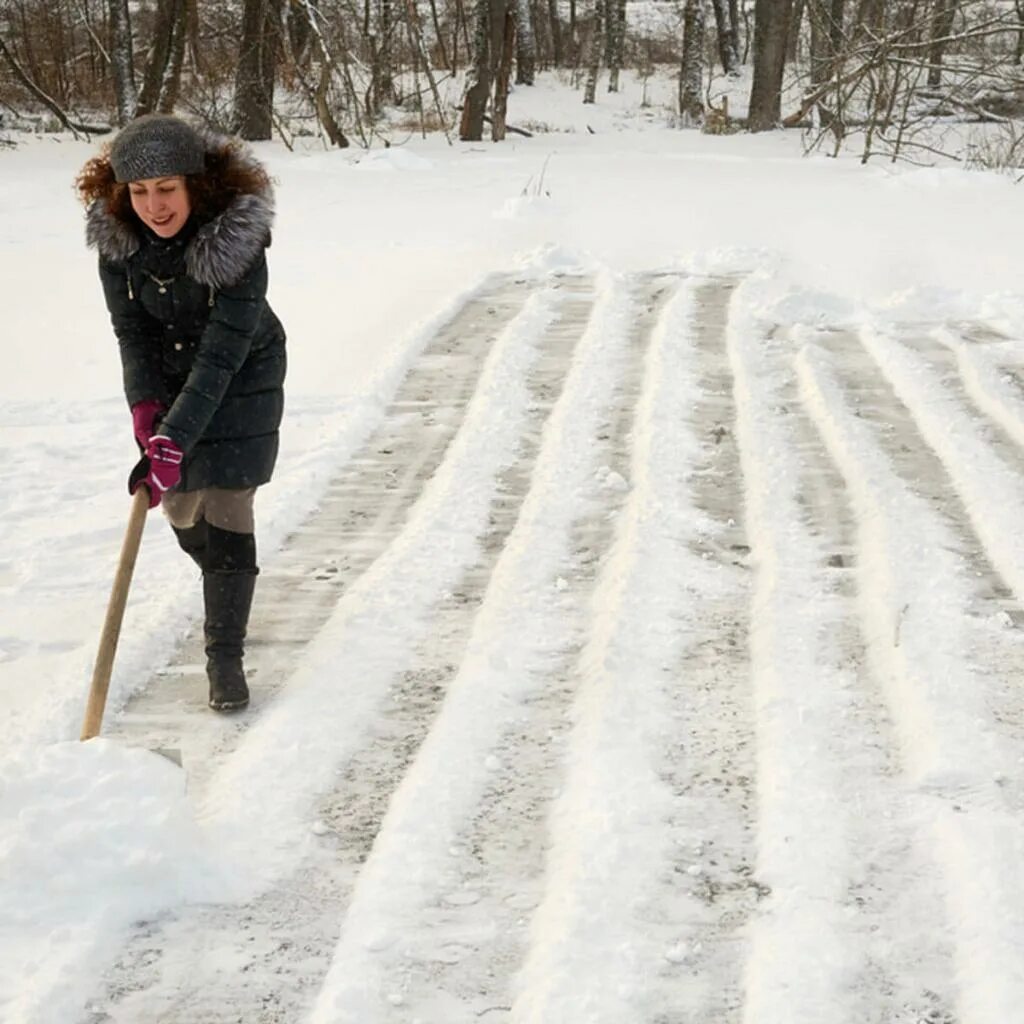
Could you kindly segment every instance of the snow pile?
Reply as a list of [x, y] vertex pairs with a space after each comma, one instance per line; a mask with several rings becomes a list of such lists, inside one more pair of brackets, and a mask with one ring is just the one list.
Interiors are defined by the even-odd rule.
[[0, 765], [0, 908], [0, 1020], [9, 1021], [35, 1020], [45, 1007], [48, 1020], [77, 1020], [82, 983], [90, 976], [93, 958], [104, 964], [109, 934], [184, 902], [221, 898], [229, 891], [229, 873], [204, 847], [185, 792], [185, 773], [167, 759], [148, 751], [130, 749], [100, 739], [85, 743], [65, 743], [42, 747]]

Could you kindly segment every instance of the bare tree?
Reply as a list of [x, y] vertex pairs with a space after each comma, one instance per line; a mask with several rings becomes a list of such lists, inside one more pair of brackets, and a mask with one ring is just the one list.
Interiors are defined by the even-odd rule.
[[424, 41], [417, 8], [414, 0], [407, 0], [407, 20], [413, 52], [414, 66], [423, 72], [427, 78], [434, 102], [436, 112], [442, 129], [448, 141], [448, 127], [443, 105], [431, 64], [429, 54]]
[[935, 0], [931, 28], [931, 46], [929, 54], [929, 65], [927, 83], [929, 87], [936, 88], [941, 84], [942, 68], [943, 59], [953, 27], [959, 0]]
[[488, 104], [492, 102], [492, 88], [496, 91], [493, 98], [492, 139], [500, 142], [505, 133], [505, 118], [509, 80], [515, 44], [515, 17], [511, 0], [477, 0], [474, 15], [473, 62], [468, 76], [460, 125], [460, 139], [467, 141], [478, 141], [482, 139]]
[[134, 117], [138, 106], [138, 96], [135, 82], [132, 32], [127, 0], [109, 0], [108, 8], [110, 28], [110, 41], [109, 48], [114, 85], [118, 123], [123, 125]]
[[472, 62], [467, 79], [467, 87], [464, 95], [462, 116], [460, 124], [460, 139], [464, 141], [480, 141], [483, 136], [483, 129], [491, 87], [491, 0], [476, 0], [474, 7], [474, 26]]
[[1014, 63], [1020, 65], [1024, 60], [1024, 0], [1014, 0], [1016, 20]]
[[754, 57], [753, 77], [749, 105], [749, 127], [751, 131], [764, 131], [777, 127], [781, 117], [781, 95], [788, 33], [790, 26], [792, 0], [755, 0]]
[[492, 126], [492, 141], [503, 141], [506, 135], [507, 119], [507, 107], [513, 57], [515, 51], [516, 21], [511, 3], [507, 3], [504, 12], [500, 56], [496, 71]]
[[379, 11], [379, 43], [375, 66], [377, 70], [376, 81], [377, 85], [374, 94], [375, 104], [379, 107], [394, 100], [395, 96], [393, 52], [394, 19], [393, 15], [392, 0], [380, 0]]
[[583, 104], [592, 104], [596, 102], [596, 86], [600, 70], [603, 45], [603, 35], [605, 23], [606, 0], [593, 0], [593, 14], [591, 28], [587, 46], [586, 57], [587, 76], [584, 88]]
[[516, 34], [517, 49], [516, 64], [516, 84], [534, 85], [537, 57], [536, 37], [534, 29], [533, 12], [529, 0], [515, 0]]
[[626, 6], [626, 0], [608, 0], [608, 49], [607, 53], [609, 72], [608, 92], [618, 92], [620, 74], [625, 58], [625, 45], [627, 17]]
[[138, 100], [137, 113], [144, 114], [157, 110], [168, 111], [172, 108], [177, 91], [184, 51], [185, 33], [185, 0], [159, 0], [153, 30], [149, 58], [143, 79], [143, 84]]
[[679, 107], [681, 123], [685, 126], [699, 126], [704, 120], [703, 78], [704, 74], [704, 40], [706, 24], [706, 13], [704, 0], [685, 0], [682, 57], [679, 85]]
[[63, 126], [77, 136], [79, 131], [89, 133], [102, 134], [110, 130], [105, 126], [91, 126], [73, 122], [66, 113], [50, 96], [45, 93], [20, 64], [11, 51], [0, 36], [0, 56], [3, 56], [14, 73], [16, 78], [29, 92], [33, 96], [56, 116]]
[[[548, 0], [549, 23], [550, 27], [552, 47], [552, 60], [556, 67], [564, 65], [565, 57], [562, 32], [562, 25], [559, 12], [558, 0]], [[1021, 21], [1024, 23], [1024, 16]], [[1021, 36], [1024, 38], [1024, 31]]]
[[788, 35], [786, 51], [786, 61], [790, 64], [798, 61], [800, 54], [800, 46], [803, 20], [808, 0], [793, 0], [790, 29]]
[[731, 12], [726, 0], [711, 0], [716, 27], [718, 53], [724, 73], [732, 77], [739, 73], [741, 63], [738, 47], [738, 33], [736, 27], [731, 20]]
[[273, 95], [277, 59], [278, 21], [281, 0], [245, 0], [244, 4], [234, 96], [234, 130], [246, 140], [270, 139], [273, 132]]

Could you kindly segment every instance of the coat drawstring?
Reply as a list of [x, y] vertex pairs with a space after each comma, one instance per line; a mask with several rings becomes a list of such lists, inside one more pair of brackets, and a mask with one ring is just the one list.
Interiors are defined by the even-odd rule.
[[126, 272], [127, 288], [128, 296], [130, 301], [134, 301], [134, 295], [130, 271]]

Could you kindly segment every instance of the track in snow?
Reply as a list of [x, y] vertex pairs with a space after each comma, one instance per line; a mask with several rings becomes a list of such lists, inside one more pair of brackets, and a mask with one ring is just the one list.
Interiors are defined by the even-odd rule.
[[[193, 795], [213, 823], [251, 822], [222, 798], [259, 758], [261, 736], [288, 735], [289, 713], [303, 722], [303, 686], [291, 669], [334, 628], [384, 629], [392, 592], [408, 602], [408, 621], [387, 622], [382, 652], [351, 654], [338, 685], [353, 687], [352, 721], [339, 717], [335, 752], [308, 719], [310, 784], [284, 770], [281, 797], [294, 820], [271, 851], [253, 851], [265, 882], [241, 905], [194, 907], [135, 929], [91, 999], [88, 1022], [451, 1024], [478, 1020], [544, 1024], [1003, 1024], [1024, 997], [1024, 975], [1001, 968], [1024, 929], [1019, 884], [1024, 733], [1023, 557], [1004, 531], [1000, 508], [1024, 493], [1024, 351], [981, 323], [878, 334], [781, 328], [758, 321], [740, 279], [594, 275], [494, 279], [439, 331], [402, 383], [373, 434], [261, 578], [250, 646], [254, 709], [232, 720], [206, 713], [198, 638], [126, 709], [113, 730], [135, 745], [183, 747]], [[448, 544], [445, 523], [462, 487], [473, 545]], [[438, 581], [409, 561], [404, 552], [437, 552]], [[913, 590], [923, 559], [933, 572], [928, 593]], [[522, 391], [498, 386], [513, 367]]]

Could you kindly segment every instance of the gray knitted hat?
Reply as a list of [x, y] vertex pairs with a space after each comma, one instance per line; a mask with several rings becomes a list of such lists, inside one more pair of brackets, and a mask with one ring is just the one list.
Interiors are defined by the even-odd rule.
[[185, 122], [171, 115], [151, 114], [134, 119], [115, 137], [110, 154], [110, 160], [117, 182], [122, 183], [150, 178], [201, 173], [205, 168], [205, 147], [201, 136]]

